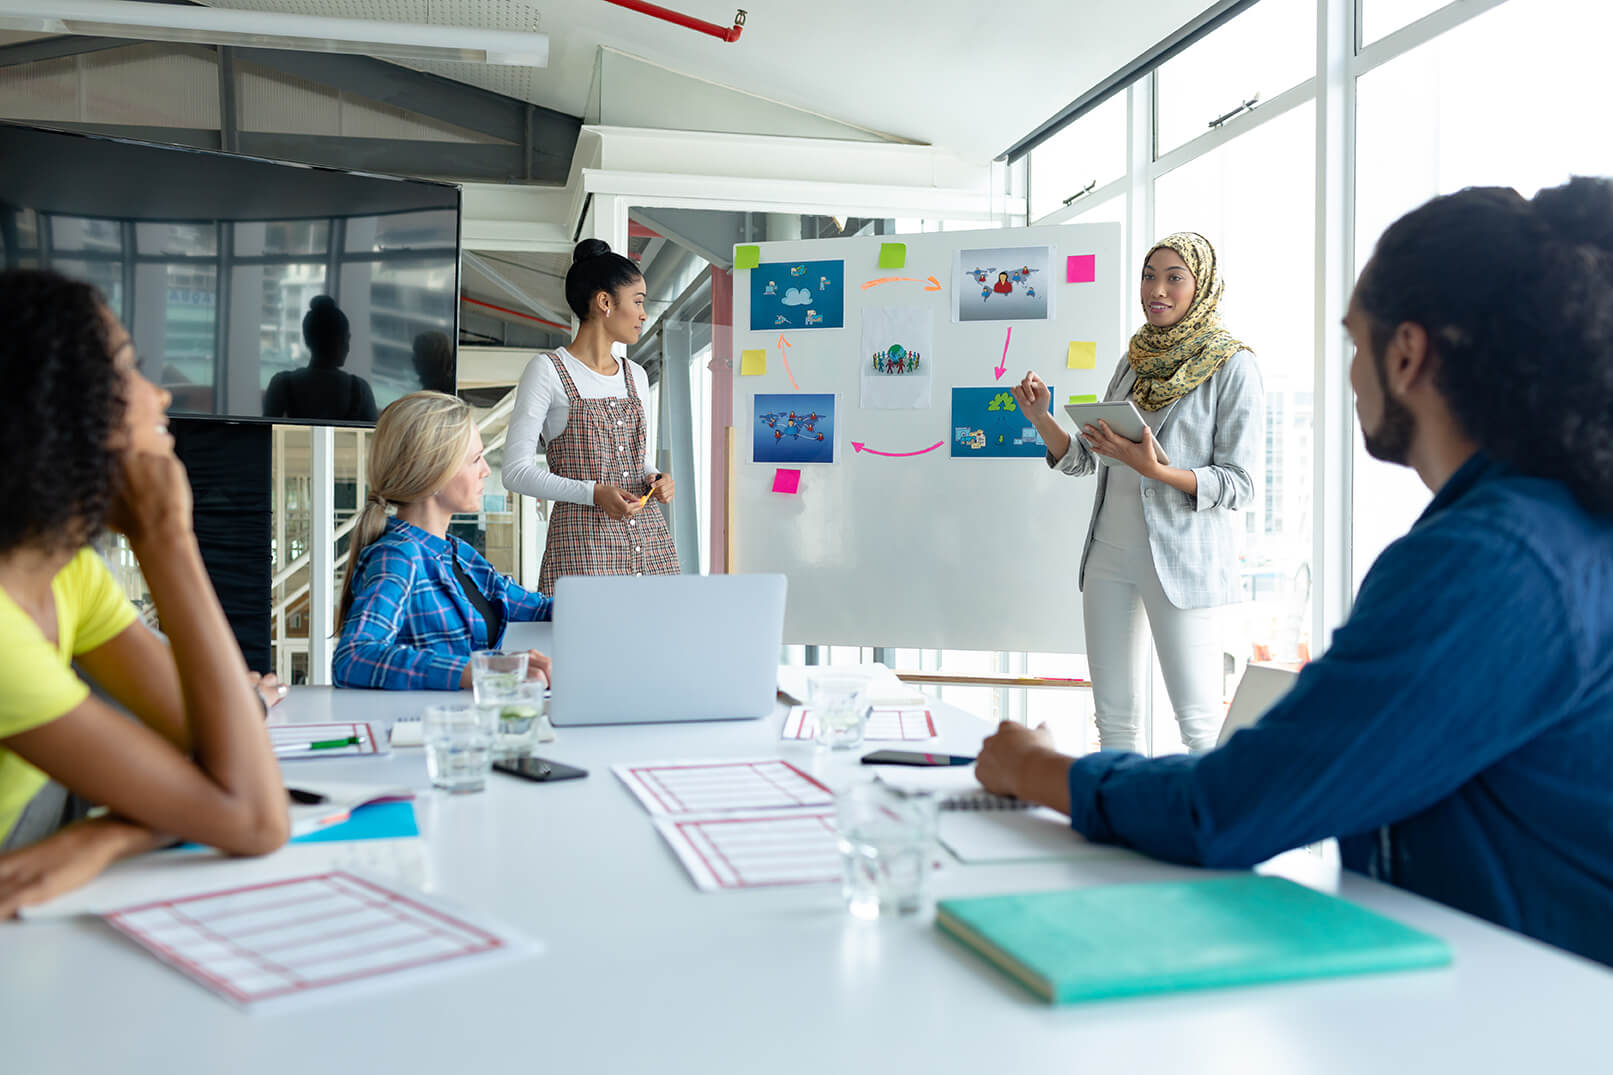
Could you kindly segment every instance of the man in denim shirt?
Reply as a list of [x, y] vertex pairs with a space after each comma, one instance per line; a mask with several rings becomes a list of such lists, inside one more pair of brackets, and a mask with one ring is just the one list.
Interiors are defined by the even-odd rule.
[[1358, 349], [1350, 371], [1366, 445], [1375, 457], [1411, 466], [1436, 495], [1414, 527], [1378, 557], [1327, 653], [1304, 669], [1291, 692], [1258, 722], [1209, 755], [1154, 758], [1106, 751], [1073, 760], [1054, 751], [1045, 732], [1005, 724], [985, 742], [976, 771], [986, 788], [1056, 807], [1086, 836], [1177, 862], [1225, 868], [1249, 866], [1290, 848], [1336, 835], [1345, 866], [1605, 963], [1613, 964], [1613, 182], [1579, 179], [1526, 200], [1509, 189], [1472, 189], [1433, 200], [1388, 229], [1359, 281], [1345, 323]]

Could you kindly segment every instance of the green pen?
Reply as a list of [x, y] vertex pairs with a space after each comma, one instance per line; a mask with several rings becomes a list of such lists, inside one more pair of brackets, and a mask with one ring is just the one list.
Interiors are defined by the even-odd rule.
[[328, 740], [291, 743], [277, 745], [275, 749], [277, 754], [294, 753], [309, 751], [340, 748], [360, 744], [358, 736], [350, 736], [345, 738]]

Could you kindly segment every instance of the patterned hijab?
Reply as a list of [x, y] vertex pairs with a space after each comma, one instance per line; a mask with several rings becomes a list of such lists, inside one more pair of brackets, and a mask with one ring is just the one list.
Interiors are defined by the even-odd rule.
[[1213, 247], [1201, 234], [1190, 232], [1172, 234], [1152, 246], [1145, 258], [1166, 247], [1180, 254], [1197, 287], [1186, 315], [1174, 325], [1162, 329], [1146, 322], [1131, 339], [1127, 359], [1137, 375], [1131, 398], [1144, 410], [1157, 411], [1192, 391], [1222, 367], [1233, 355], [1248, 348], [1223, 327], [1218, 307], [1225, 288]]

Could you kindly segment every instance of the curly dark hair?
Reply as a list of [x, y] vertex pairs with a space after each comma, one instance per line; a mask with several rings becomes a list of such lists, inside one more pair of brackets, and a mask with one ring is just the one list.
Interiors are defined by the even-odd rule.
[[31, 544], [53, 550], [81, 546], [100, 529], [121, 476], [117, 454], [108, 447], [123, 423], [125, 403], [121, 381], [108, 352], [109, 338], [101, 313], [104, 303], [98, 289], [52, 272], [33, 270], [0, 271], [0, 455], [0, 505], [0, 553]]
[[1369, 321], [1371, 342], [1379, 360], [1396, 327], [1406, 322], [1422, 325], [1439, 360], [1435, 383], [1463, 429], [1490, 455], [1527, 474], [1561, 481], [1593, 513], [1613, 516], [1613, 180], [1579, 177], [1527, 200], [1509, 188], [1472, 188], [1434, 199], [1399, 219], [1384, 233], [1357, 288], [1356, 303]]

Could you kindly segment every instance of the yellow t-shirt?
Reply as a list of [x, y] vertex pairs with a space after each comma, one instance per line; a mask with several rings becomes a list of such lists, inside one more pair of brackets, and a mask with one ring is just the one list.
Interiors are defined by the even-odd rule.
[[0, 840], [8, 834], [28, 802], [48, 780], [45, 774], [4, 747], [4, 739], [55, 720], [82, 703], [90, 689], [69, 667], [74, 657], [103, 645], [126, 629], [138, 615], [101, 559], [86, 546], [52, 580], [60, 643], [51, 645], [28, 614], [0, 587]]

